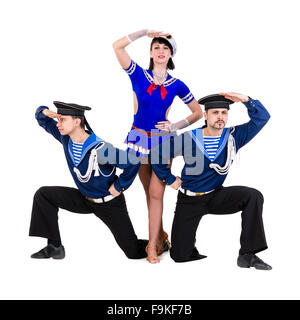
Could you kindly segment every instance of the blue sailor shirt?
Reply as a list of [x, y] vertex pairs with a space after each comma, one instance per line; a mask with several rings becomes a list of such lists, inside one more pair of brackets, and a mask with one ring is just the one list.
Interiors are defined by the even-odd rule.
[[[45, 106], [37, 108], [35, 115], [39, 125], [42, 127], [62, 144], [69, 169], [76, 185], [81, 193], [85, 196], [91, 198], [97, 198], [104, 197], [110, 194], [108, 190], [114, 182], [115, 189], [120, 192], [125, 191], [133, 182], [138, 172], [140, 165], [139, 160], [126, 152], [113, 147], [112, 145], [105, 142], [93, 133], [92, 132], [83, 145], [81, 158], [77, 166], [75, 163], [72, 152], [72, 141], [69, 135], [61, 135], [57, 127], [57, 121], [49, 117], [45, 116], [42, 111], [49, 108]], [[93, 149], [100, 149], [96, 152], [97, 154], [98, 162], [95, 169], [91, 173], [89, 177], [85, 177], [90, 164], [90, 159]], [[117, 167], [124, 170], [119, 177], [116, 174], [116, 169]], [[82, 179], [78, 177], [78, 175], [82, 177]], [[78, 173], [76, 174], [76, 169]]]
[[220, 174], [209, 165], [214, 163], [222, 167], [226, 163], [227, 157], [227, 146], [230, 133], [233, 137], [235, 142], [235, 148], [236, 152], [253, 138], [264, 126], [268, 122], [270, 115], [266, 109], [259, 100], [250, 99], [249, 101], [244, 103], [247, 108], [250, 121], [241, 125], [230, 128], [224, 128], [222, 133], [218, 150], [213, 161], [209, 160], [209, 156], [204, 147], [203, 132], [203, 128], [198, 128], [184, 133], [177, 137], [172, 137], [169, 141], [169, 146], [162, 145], [157, 152], [159, 155], [159, 163], [155, 164], [152, 163], [152, 168], [161, 181], [169, 185], [173, 183], [176, 179], [165, 160], [163, 162], [163, 152], [164, 148], [170, 148], [170, 158], [182, 155], [184, 156], [185, 165], [181, 172], [182, 188], [188, 190], [195, 192], [206, 192], [216, 188], [222, 185], [228, 174]]

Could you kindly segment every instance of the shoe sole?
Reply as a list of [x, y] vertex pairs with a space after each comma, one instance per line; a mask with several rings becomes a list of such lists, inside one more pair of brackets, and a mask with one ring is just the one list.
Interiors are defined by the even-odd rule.
[[269, 271], [272, 270], [272, 267], [268, 268], [265, 268], [255, 267], [256, 271], [257, 270]]
[[[255, 269], [258, 270], [268, 271], [272, 270], [272, 267], [268, 268], [258, 267], [254, 266]], [[238, 262], [237, 265], [241, 268], [250, 268], [251, 266]]]
[[241, 268], [250, 268], [250, 265], [243, 263], [239, 261], [238, 260], [237, 265]]
[[52, 258], [56, 260], [60, 260], [65, 258], [65, 255], [61, 256], [53, 256]]
[[60, 260], [65, 258], [65, 255], [56, 255], [58, 256], [46, 257], [37, 257], [31, 256], [32, 259], [49, 259], [51, 258], [56, 260]]

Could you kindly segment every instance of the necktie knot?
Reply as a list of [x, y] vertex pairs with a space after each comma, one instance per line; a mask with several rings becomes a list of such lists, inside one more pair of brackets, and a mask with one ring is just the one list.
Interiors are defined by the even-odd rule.
[[[158, 86], [159, 85], [156, 85], [153, 81], [149, 87], [148, 86], [147, 92], [151, 97], [152, 93], [152, 92], [156, 90]], [[160, 85], [161, 91], [161, 96], [162, 100], [164, 100], [168, 92], [167, 92], [166, 88], [162, 85]]]

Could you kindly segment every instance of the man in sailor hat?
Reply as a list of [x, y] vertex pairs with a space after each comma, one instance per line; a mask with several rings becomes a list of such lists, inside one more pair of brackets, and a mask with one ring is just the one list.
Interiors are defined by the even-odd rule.
[[[46, 247], [32, 255], [31, 258], [43, 259], [47, 258], [60, 259], [65, 258], [65, 252], [61, 239], [58, 223], [58, 212], [59, 208], [82, 214], [93, 213], [105, 223], [111, 231], [116, 241], [128, 258], [137, 259], [146, 257], [145, 248], [147, 244], [147, 240], [138, 240], [127, 211], [123, 192], [130, 186], [139, 170], [140, 163], [135, 157], [115, 148], [95, 135], [85, 119], [84, 112], [92, 108], [73, 104], [55, 101], [54, 104], [57, 108], [57, 112], [50, 111], [48, 107], [42, 106], [37, 109], [35, 115], [39, 125], [56, 138], [63, 146], [68, 166], [77, 188], [48, 186], [42, 187], [36, 192], [34, 197], [29, 235], [47, 238], [48, 242]], [[116, 167], [123, 169], [122, 175], [116, 176]]]
[[[237, 151], [247, 143], [260, 131], [270, 118], [269, 113], [260, 102], [242, 94], [232, 92], [210, 95], [197, 101], [206, 107], [204, 115], [206, 122], [205, 126], [186, 132], [180, 136], [172, 138], [170, 148], [172, 157], [183, 155], [185, 160], [185, 165], [182, 171], [181, 179], [174, 176], [166, 163], [161, 163], [153, 166], [155, 173], [161, 180], [175, 189], [180, 187], [177, 202], [172, 229], [171, 246], [170, 254], [175, 262], [183, 262], [206, 258], [199, 254], [195, 246], [197, 228], [202, 217], [207, 214], [231, 214], [242, 210], [242, 228], [240, 240], [241, 246], [237, 262], [239, 267], [247, 268], [252, 267], [263, 270], [271, 270], [270, 266], [257, 257], [256, 253], [267, 249], [262, 216], [263, 204], [263, 196], [257, 189], [241, 186], [224, 187], [222, 186]], [[247, 108], [250, 121], [244, 124], [229, 128], [225, 128], [228, 118], [229, 105], [235, 102], [242, 102]], [[186, 161], [192, 155], [198, 154], [195, 159], [201, 162], [201, 169], [196, 172], [191, 171], [196, 164]], [[187, 147], [189, 138], [191, 148]]]

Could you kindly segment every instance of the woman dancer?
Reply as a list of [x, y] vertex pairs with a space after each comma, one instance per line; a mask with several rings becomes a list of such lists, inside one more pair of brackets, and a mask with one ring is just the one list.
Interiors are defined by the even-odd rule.
[[[134, 101], [134, 121], [130, 132], [126, 140], [129, 151], [135, 151], [139, 157], [147, 158], [155, 140], [161, 142], [164, 138], [164, 132], [175, 132], [176, 130], [184, 128], [200, 119], [203, 115], [201, 108], [186, 85], [178, 79], [174, 78], [166, 72], [168, 69], [173, 70], [175, 67], [172, 59], [176, 52], [176, 43], [172, 36], [167, 33], [156, 31], [150, 31], [145, 29], [130, 34], [114, 42], [113, 47], [119, 62], [122, 67], [128, 74], [132, 82]], [[165, 189], [165, 184], [160, 181], [153, 171], [150, 163], [142, 163], [139, 173], [139, 176], [145, 191], [149, 215], [149, 242], [146, 250], [148, 255], [147, 260], [151, 263], [156, 263], [160, 261], [158, 257], [163, 251], [163, 246], [164, 242], [168, 242], [168, 236], [163, 230], [162, 224], [163, 202], [163, 197]], [[150, 48], [150, 65], [148, 70], [143, 69], [135, 62], [130, 57], [125, 49], [130, 43], [145, 35], [153, 39]], [[177, 94], [188, 107], [193, 113], [186, 118], [176, 123], [171, 123], [167, 119], [169, 110], [174, 99]], [[178, 183], [178, 179], [174, 184]]]

